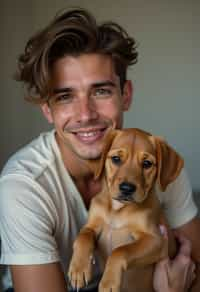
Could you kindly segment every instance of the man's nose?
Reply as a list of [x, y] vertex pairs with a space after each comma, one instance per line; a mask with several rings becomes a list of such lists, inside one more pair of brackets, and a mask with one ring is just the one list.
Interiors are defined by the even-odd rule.
[[79, 99], [77, 106], [78, 112], [78, 116], [77, 118], [81, 120], [79, 121], [86, 121], [93, 120], [98, 118], [98, 111], [97, 107], [95, 103], [91, 98], [87, 97], [88, 98], [84, 97], [86, 98]]

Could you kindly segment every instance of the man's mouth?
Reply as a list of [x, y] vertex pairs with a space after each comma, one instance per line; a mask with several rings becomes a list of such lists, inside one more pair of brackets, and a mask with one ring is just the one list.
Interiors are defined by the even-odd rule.
[[104, 137], [106, 129], [107, 128], [100, 128], [98, 129], [90, 129], [73, 132], [72, 132], [76, 137], [79, 141], [86, 143], [91, 143], [95, 142], [103, 137]]

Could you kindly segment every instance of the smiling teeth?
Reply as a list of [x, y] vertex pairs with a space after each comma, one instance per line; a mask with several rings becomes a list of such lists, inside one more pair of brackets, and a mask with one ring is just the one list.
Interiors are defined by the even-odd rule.
[[88, 133], [78, 133], [79, 136], [86, 137], [91, 137], [97, 135], [98, 132], [90, 132]]

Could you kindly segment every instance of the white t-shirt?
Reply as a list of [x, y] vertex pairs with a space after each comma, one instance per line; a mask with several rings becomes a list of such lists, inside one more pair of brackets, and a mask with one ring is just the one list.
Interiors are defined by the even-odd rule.
[[[72, 253], [72, 244], [78, 232], [87, 219], [87, 211], [80, 194], [64, 166], [58, 146], [55, 139], [55, 132], [51, 131], [43, 134], [15, 154], [8, 162], [2, 172], [0, 179], [0, 236], [2, 242], [0, 264], [17, 265], [52, 263], [60, 261], [66, 272]], [[169, 185], [166, 192], [162, 192], [158, 191], [158, 195], [165, 211], [171, 227], [177, 227], [191, 220], [197, 213], [197, 209], [193, 201], [191, 188], [184, 169], [174, 183]]]

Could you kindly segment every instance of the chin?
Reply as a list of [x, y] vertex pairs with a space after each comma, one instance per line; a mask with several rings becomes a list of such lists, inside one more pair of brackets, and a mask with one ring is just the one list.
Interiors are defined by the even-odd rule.
[[98, 144], [100, 145], [92, 145], [92, 144], [85, 147], [81, 147], [81, 145], [78, 149], [78, 147], [74, 148], [74, 152], [82, 159], [96, 159], [100, 158], [102, 151], [102, 145]]
[[80, 155], [79, 153], [79, 157], [82, 159], [87, 160], [94, 160], [100, 158], [100, 154], [98, 153], [99, 154], [93, 153], [81, 153]]
[[91, 149], [89, 149], [86, 151], [77, 151], [76, 154], [82, 159], [86, 160], [93, 159], [91, 160], [95, 159], [93, 160], [100, 158], [101, 154], [101, 151], [99, 151], [96, 149], [94, 149], [94, 150], [90, 148]]

